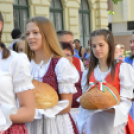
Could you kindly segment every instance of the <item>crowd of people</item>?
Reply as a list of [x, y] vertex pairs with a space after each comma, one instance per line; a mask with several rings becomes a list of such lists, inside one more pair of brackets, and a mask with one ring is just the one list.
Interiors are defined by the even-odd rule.
[[[79, 39], [74, 39], [73, 33], [69, 31], [56, 31], [53, 25], [49, 19], [41, 16], [34, 17], [29, 19], [26, 24], [25, 33], [21, 34], [20, 29], [14, 29], [11, 33], [11, 35], [14, 40], [12, 44], [7, 49], [5, 44], [1, 41], [4, 22], [1, 12], [0, 13], [0, 134], [134, 134], [134, 105], [133, 101], [134, 77], [134, 33], [132, 33], [130, 43], [131, 57], [125, 57], [125, 46], [119, 44], [115, 45], [113, 35], [109, 30], [103, 29], [93, 31], [90, 35], [87, 48], [82, 47]], [[83, 109], [80, 104], [80, 98], [87, 90], [91, 83], [101, 82], [104, 81], [109, 83], [116, 88], [120, 96], [120, 104], [109, 109], [99, 110]], [[34, 86], [32, 82], [33, 79], [49, 84], [56, 91], [59, 98], [59, 103], [52, 108], [48, 108], [49, 112], [43, 112], [35, 107], [35, 102], [33, 92]]]

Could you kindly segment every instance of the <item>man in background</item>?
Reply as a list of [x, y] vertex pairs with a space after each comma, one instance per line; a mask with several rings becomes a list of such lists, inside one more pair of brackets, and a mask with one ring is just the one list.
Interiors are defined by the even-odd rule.
[[[69, 31], [58, 31], [57, 34], [59, 42], [65, 42], [70, 43], [73, 49], [74, 50], [75, 48], [74, 40], [73, 33]], [[82, 71], [83, 73], [84, 69], [84, 66], [82, 62], [79, 58], [80, 58], [78, 54], [77, 55], [77, 51], [74, 51], [74, 55], [73, 59], [73, 63], [78, 71]]]
[[11, 50], [14, 50], [15, 46], [17, 43], [17, 42], [21, 35], [21, 31], [17, 28], [13, 29], [11, 33], [11, 38], [12, 36], [13, 41], [9, 46], [8, 48]]

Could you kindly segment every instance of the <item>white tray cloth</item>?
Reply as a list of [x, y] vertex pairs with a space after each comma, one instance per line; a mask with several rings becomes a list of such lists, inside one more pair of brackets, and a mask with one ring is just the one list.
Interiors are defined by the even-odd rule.
[[[118, 105], [112, 106], [114, 107], [108, 108], [109, 109], [114, 108], [115, 110], [114, 126], [115, 127], [116, 127], [121, 124], [127, 122], [128, 118], [128, 115], [127, 117], [130, 108], [132, 104], [133, 103], [125, 98], [121, 97], [120, 104]], [[79, 109], [79, 113], [77, 123], [78, 123], [78, 127], [81, 128], [82, 128], [82, 127], [84, 124], [89, 118], [91, 116], [96, 113], [107, 110], [107, 109], [95, 110], [93, 110], [83, 109], [80, 105]], [[79, 98], [77, 101], [78, 101], [81, 99]]]
[[55, 118], [56, 115], [64, 109], [68, 107], [69, 103], [69, 101], [67, 100], [61, 100], [63, 101], [59, 101], [57, 105], [51, 108], [47, 109], [36, 109], [36, 110], [35, 114], [34, 119], [41, 119], [43, 114], [46, 118]]

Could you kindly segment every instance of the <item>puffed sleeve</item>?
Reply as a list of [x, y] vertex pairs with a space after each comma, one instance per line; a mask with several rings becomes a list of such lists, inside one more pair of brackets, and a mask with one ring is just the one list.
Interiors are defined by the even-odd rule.
[[17, 54], [12, 63], [12, 70], [13, 84], [14, 92], [16, 93], [31, 89], [35, 88], [34, 87], [32, 83], [31, 68], [30, 63], [27, 57], [24, 53], [20, 53], [22, 54]]
[[85, 70], [83, 73], [81, 82], [82, 92], [83, 93], [87, 90], [88, 86], [87, 82], [87, 78], [88, 70]]
[[56, 76], [57, 74], [58, 89], [60, 94], [64, 94], [62, 93], [67, 94], [71, 93], [73, 94], [77, 92], [76, 88], [75, 87], [75, 83], [77, 83], [79, 79], [79, 75], [78, 72], [73, 64], [70, 63], [68, 59], [64, 58], [61, 58], [58, 62], [55, 68]]
[[126, 123], [128, 119], [128, 114], [131, 107], [132, 103], [131, 101], [127, 100], [127, 98], [133, 98], [134, 81], [134, 71], [132, 67], [130, 67], [132, 66], [126, 63], [122, 63], [120, 66], [119, 78], [120, 78], [120, 104], [115, 106], [114, 107], [115, 111], [114, 124], [115, 127], [123, 123]]
[[134, 84], [134, 71], [131, 65], [130, 65], [126, 63], [122, 63], [120, 66], [120, 71], [119, 75], [120, 81], [120, 96], [129, 98], [133, 98], [133, 94]]

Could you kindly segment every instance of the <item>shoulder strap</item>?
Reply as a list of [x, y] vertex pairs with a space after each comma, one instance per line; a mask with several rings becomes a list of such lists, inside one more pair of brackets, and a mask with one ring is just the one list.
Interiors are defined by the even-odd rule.
[[53, 68], [54, 70], [60, 58], [52, 58], [52, 62]]

